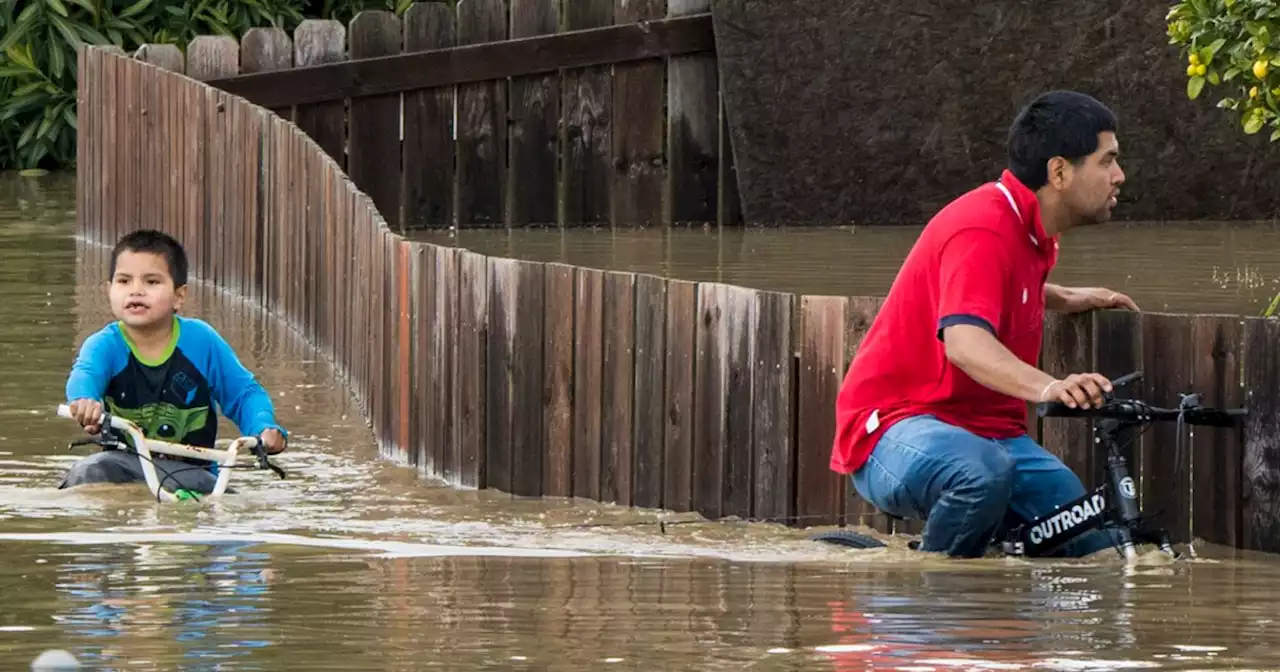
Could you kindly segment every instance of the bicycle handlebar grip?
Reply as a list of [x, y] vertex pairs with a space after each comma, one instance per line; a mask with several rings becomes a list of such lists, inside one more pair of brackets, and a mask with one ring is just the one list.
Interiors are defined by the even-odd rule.
[[71, 412], [69, 405], [65, 404], [59, 404], [57, 408], [57, 415], [64, 418], [73, 419], [74, 417]]

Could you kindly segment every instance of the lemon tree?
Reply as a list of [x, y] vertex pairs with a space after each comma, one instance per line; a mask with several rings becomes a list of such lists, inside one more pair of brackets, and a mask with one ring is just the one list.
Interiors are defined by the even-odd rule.
[[1191, 100], [1199, 99], [1207, 85], [1225, 89], [1216, 106], [1237, 113], [1244, 133], [1252, 135], [1271, 127], [1270, 141], [1280, 140], [1280, 64], [1280, 0], [1178, 0], [1167, 13], [1169, 44], [1178, 45], [1185, 60], [1187, 81], [1186, 92]]

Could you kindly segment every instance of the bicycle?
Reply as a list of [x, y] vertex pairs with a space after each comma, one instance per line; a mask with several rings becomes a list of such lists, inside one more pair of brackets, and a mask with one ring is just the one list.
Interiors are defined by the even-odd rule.
[[[270, 469], [282, 479], [286, 478], [285, 471], [270, 461], [261, 437], [247, 436], [235, 438], [226, 449], [208, 448], [147, 438], [138, 425], [126, 419], [104, 412], [99, 420], [100, 432], [97, 437], [73, 441], [68, 448], [84, 445], [96, 445], [105, 450], [119, 450], [138, 455], [145, 482], [156, 500], [168, 502], [200, 498], [199, 494], [181, 489], [170, 492], [163, 487], [166, 480], [187, 469], [207, 469], [208, 462], [217, 465], [218, 470], [215, 485], [206, 497], [219, 497], [226, 493], [232, 469], [241, 468]], [[199, 461], [191, 466], [168, 473], [163, 480], [157, 475], [152, 454], [157, 454]], [[241, 452], [245, 447], [258, 460], [255, 467], [236, 465]], [[67, 404], [57, 406], [57, 415], [71, 419], [75, 418]]]
[[[1205, 407], [1199, 394], [1181, 394], [1179, 404], [1173, 408], [1157, 407], [1136, 399], [1117, 399], [1114, 392], [1142, 378], [1143, 371], [1135, 371], [1112, 381], [1113, 391], [1104, 395], [1104, 403], [1096, 408], [1072, 408], [1059, 402], [1037, 403], [1037, 416], [1044, 417], [1083, 418], [1094, 420], [1094, 444], [1102, 446], [1106, 452], [1107, 478], [1102, 485], [1044, 515], [1009, 530], [1004, 538], [992, 542], [1004, 555], [1016, 557], [1043, 557], [1092, 530], [1112, 531], [1116, 550], [1129, 561], [1137, 558], [1137, 545], [1152, 544], [1175, 559], [1180, 556], [1174, 551], [1167, 529], [1150, 524], [1139, 506], [1137, 488], [1120, 445], [1120, 435], [1128, 430], [1159, 421], [1175, 421], [1178, 425], [1176, 449], [1181, 453], [1184, 425], [1233, 427], [1248, 413], [1246, 408], [1230, 409]], [[870, 536], [844, 530], [833, 530], [812, 535], [810, 539], [852, 548], [884, 547], [884, 543]], [[918, 550], [918, 542], [912, 541], [909, 547]]]

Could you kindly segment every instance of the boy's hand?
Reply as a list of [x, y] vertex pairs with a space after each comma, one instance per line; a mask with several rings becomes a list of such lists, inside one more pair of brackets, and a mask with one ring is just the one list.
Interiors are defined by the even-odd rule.
[[282, 452], [286, 449], [286, 443], [284, 437], [280, 431], [274, 428], [270, 428], [261, 432], [260, 437], [269, 455], [270, 454], [276, 454]]
[[103, 413], [103, 405], [98, 401], [86, 398], [73, 401], [68, 405], [73, 418], [90, 434], [98, 434], [101, 428], [99, 424]]

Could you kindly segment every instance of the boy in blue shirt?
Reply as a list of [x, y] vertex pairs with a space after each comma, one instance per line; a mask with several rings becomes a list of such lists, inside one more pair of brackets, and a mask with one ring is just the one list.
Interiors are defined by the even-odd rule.
[[[238, 359], [226, 341], [206, 322], [177, 315], [186, 296], [188, 265], [184, 247], [171, 236], [154, 230], [138, 230], [123, 237], [113, 249], [110, 267], [109, 301], [116, 320], [92, 335], [83, 342], [66, 384], [66, 398], [73, 417], [92, 435], [100, 431], [99, 423], [103, 410], [136, 423], [148, 438], [213, 448], [217, 430], [216, 406], [247, 436], [260, 436], [269, 454], [281, 453], [286, 447], [286, 432], [277, 422], [269, 395]], [[137, 454], [102, 450], [74, 464], [62, 484], [63, 488], [89, 483], [123, 483], [144, 481]], [[153, 454], [157, 473], [168, 490], [182, 489], [208, 494], [216, 482], [215, 464]], [[209, 468], [193, 468], [192, 462]]]

